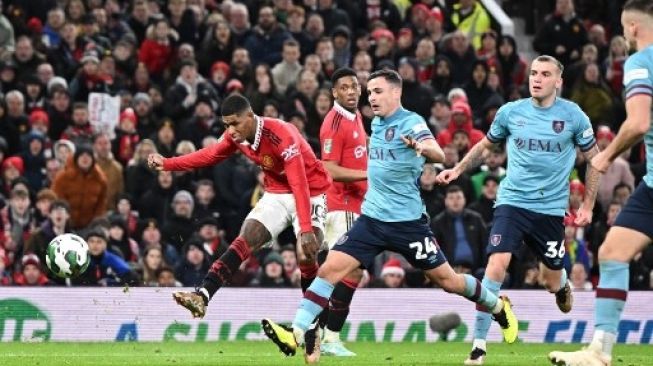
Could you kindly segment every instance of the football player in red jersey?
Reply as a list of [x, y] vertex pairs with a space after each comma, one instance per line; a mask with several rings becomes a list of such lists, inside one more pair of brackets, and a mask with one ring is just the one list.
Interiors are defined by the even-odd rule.
[[218, 143], [190, 154], [169, 158], [154, 153], [148, 157], [148, 164], [152, 169], [177, 171], [195, 169], [215, 165], [239, 150], [247, 157], [261, 167], [265, 174], [264, 183], [265, 193], [245, 219], [239, 235], [231, 244], [227, 252], [213, 263], [200, 288], [194, 292], [176, 292], [173, 296], [180, 305], [190, 310], [194, 317], [204, 317], [208, 303], [217, 290], [227, 282], [254, 250], [258, 250], [292, 224], [298, 237], [297, 251], [302, 277], [302, 290], [307, 289], [317, 272], [316, 254], [323, 241], [326, 213], [325, 193], [332, 183], [326, 170], [294, 125], [273, 118], [262, 118], [254, 114], [248, 100], [236, 93], [224, 100], [221, 109], [224, 123], [227, 129]]
[[[329, 210], [326, 219], [325, 241], [329, 249], [348, 231], [360, 214], [362, 201], [367, 189], [367, 136], [362, 123], [362, 116], [356, 108], [362, 91], [354, 70], [347, 68], [341, 68], [334, 72], [331, 79], [333, 87], [332, 93], [335, 100], [332, 108], [325, 117], [320, 129], [320, 140], [323, 164], [332, 176], [334, 182], [327, 192], [327, 206]], [[322, 355], [345, 356], [356, 356], [343, 346], [339, 335], [349, 312], [349, 306], [362, 275], [362, 269], [356, 269], [336, 286], [330, 300], [329, 306], [320, 317], [320, 324], [325, 330], [322, 346]]]

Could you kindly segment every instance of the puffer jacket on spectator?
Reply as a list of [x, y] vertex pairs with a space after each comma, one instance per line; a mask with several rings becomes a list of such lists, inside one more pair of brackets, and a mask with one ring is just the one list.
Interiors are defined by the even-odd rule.
[[470, 148], [483, 139], [485, 135], [480, 130], [473, 128], [472, 112], [470, 106], [465, 102], [456, 102], [452, 107], [452, 113], [459, 111], [465, 114], [467, 118], [463, 124], [459, 125], [456, 124], [453, 117], [446, 130], [441, 131], [437, 136], [437, 141], [440, 146], [446, 146], [452, 142], [454, 133], [458, 130], [462, 130], [466, 131], [470, 139]]
[[95, 218], [101, 216], [106, 213], [107, 193], [108, 188], [106, 178], [100, 169], [95, 163], [94, 158], [91, 167], [87, 171], [83, 171], [79, 166], [79, 158], [81, 154], [89, 154], [93, 157], [92, 151], [88, 148], [84, 146], [77, 149], [73, 158], [69, 159], [64, 170], [58, 173], [53, 182], [52, 188], [59, 198], [67, 201], [70, 206], [71, 212], [71, 224], [73, 229], [80, 229], [85, 227]]

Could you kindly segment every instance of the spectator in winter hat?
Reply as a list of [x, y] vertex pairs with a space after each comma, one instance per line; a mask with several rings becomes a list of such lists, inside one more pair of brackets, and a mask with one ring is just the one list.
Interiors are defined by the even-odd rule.
[[14, 180], [22, 175], [24, 171], [24, 166], [23, 159], [18, 156], [7, 157], [2, 163], [1, 168], [2, 191], [0, 193], [4, 194], [6, 198], [11, 190], [11, 184]]
[[29, 120], [30, 125], [33, 130], [40, 132], [43, 136], [47, 136], [50, 122], [48, 114], [41, 110], [35, 110], [30, 113]]
[[451, 120], [446, 130], [441, 131], [437, 136], [438, 143], [442, 146], [446, 146], [453, 141], [453, 134], [458, 130], [464, 130], [469, 135], [470, 143], [470, 148], [484, 138], [483, 132], [473, 127], [472, 112], [468, 102], [459, 101], [452, 103], [451, 111], [452, 115]]
[[51, 282], [44, 273], [43, 268], [39, 259], [35, 254], [27, 254], [22, 257], [21, 262], [22, 270], [14, 276], [14, 284], [20, 286], [42, 286], [47, 285]]
[[393, 288], [397, 288], [404, 287], [405, 270], [402, 268], [401, 263], [397, 258], [391, 258], [387, 261], [386, 261], [381, 272], [381, 278], [375, 282], [375, 287]]

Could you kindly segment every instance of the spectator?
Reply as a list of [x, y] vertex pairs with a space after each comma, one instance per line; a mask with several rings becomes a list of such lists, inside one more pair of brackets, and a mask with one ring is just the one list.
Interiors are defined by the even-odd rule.
[[274, 78], [269, 66], [266, 64], [260, 64], [256, 66], [255, 71], [254, 79], [250, 86], [245, 94], [249, 99], [254, 112], [258, 114], [262, 114], [265, 103], [269, 101], [274, 101], [281, 103], [284, 99], [281, 94], [278, 93]]
[[380, 276], [381, 278], [374, 281], [369, 287], [390, 288], [400, 288], [405, 287], [404, 280], [406, 273], [399, 260], [394, 258], [392, 258], [385, 262], [381, 271]]
[[439, 55], [434, 58], [434, 72], [431, 79], [431, 85], [435, 93], [440, 94], [448, 94], [453, 86], [452, 74], [451, 73], [452, 68], [452, 64], [451, 60], [447, 57], [443, 55]]
[[481, 34], [481, 47], [477, 51], [477, 58], [487, 61], [492, 58], [496, 56], [498, 47], [497, 37], [497, 33], [493, 30], [489, 30]]
[[109, 218], [108, 243], [108, 250], [113, 253], [119, 256], [131, 265], [136, 264], [139, 260], [140, 250], [137, 242], [131, 238], [130, 238], [126, 221], [121, 217], [117, 215], [114, 215]]
[[499, 185], [499, 178], [494, 175], [486, 175], [483, 180], [483, 184], [480, 197], [474, 202], [469, 205], [468, 208], [480, 214], [487, 228], [492, 226], [494, 211], [494, 205], [497, 197], [497, 193]]
[[200, 284], [209, 268], [208, 258], [202, 248], [202, 243], [196, 239], [191, 239], [186, 243], [182, 249], [182, 254], [183, 256], [175, 272], [175, 277], [181, 282], [183, 286], [190, 287], [194, 287]]
[[484, 60], [477, 60], [474, 64], [472, 74], [472, 80], [466, 85], [464, 89], [474, 116], [474, 120], [478, 120], [483, 118], [483, 106], [486, 101], [491, 98], [497, 93], [489, 87], [487, 82], [489, 73], [489, 68]]
[[345, 10], [339, 9], [334, 0], [318, 0], [318, 12], [321, 16], [324, 21], [325, 27], [325, 33], [331, 34], [334, 29], [339, 26], [344, 26], [349, 29], [351, 29], [351, 21], [349, 16]]
[[605, 79], [611, 88], [614, 95], [621, 95], [623, 91], [623, 69], [625, 61], [628, 56], [628, 52], [629, 48], [628, 43], [623, 36], [614, 36], [611, 41], [608, 55], [604, 62], [602, 69], [605, 71]]
[[30, 205], [31, 204], [29, 192], [27, 189], [17, 185], [11, 191], [9, 198], [8, 205], [0, 210], [0, 222], [2, 229], [0, 236], [0, 247], [4, 249], [6, 258], [12, 263], [19, 258], [18, 256], [22, 253], [25, 243], [29, 238], [30, 234], [34, 228], [34, 219]]
[[248, 9], [246, 5], [242, 3], [235, 3], [231, 5], [228, 19], [229, 19], [232, 31], [233, 31], [236, 43], [239, 46], [243, 46], [247, 38], [252, 34], [252, 30], [250, 26], [250, 20], [249, 13]]
[[218, 61], [229, 63], [236, 45], [236, 41], [228, 24], [225, 20], [219, 20], [213, 27], [207, 35], [204, 40], [201, 47], [201, 51], [198, 58], [199, 60], [199, 70], [201, 74], [208, 77], [213, 65]]
[[471, 80], [472, 70], [476, 56], [474, 48], [471, 46], [467, 37], [462, 31], [458, 30], [446, 36], [443, 42], [445, 46], [443, 50], [443, 55], [447, 56], [451, 61], [451, 75], [452, 83], [458, 86], [462, 86], [466, 84]]
[[14, 284], [20, 286], [45, 286], [50, 284], [50, 281], [43, 271], [41, 263], [42, 263], [35, 254], [25, 254], [21, 260], [21, 272], [16, 274], [14, 277]]
[[384, 61], [391, 61], [395, 59], [394, 51], [395, 49], [395, 37], [393, 33], [386, 29], [378, 28], [372, 32], [371, 37], [376, 43], [370, 51], [370, 55], [371, 55], [376, 69], [381, 69], [383, 68], [381, 64]]
[[262, 269], [258, 276], [250, 282], [250, 286], [270, 288], [282, 288], [293, 287], [289, 279], [288, 279], [284, 270], [284, 260], [282, 256], [275, 251], [271, 251], [264, 259]]
[[463, 273], [474, 273], [478, 270], [484, 268], [485, 262], [485, 249], [487, 242], [487, 231], [482, 217], [477, 213], [465, 207], [466, 203], [462, 188], [451, 184], [447, 189], [445, 197], [445, 211], [436, 216], [431, 223], [431, 227], [438, 243], [456, 271]]
[[500, 84], [503, 91], [506, 92], [514, 88], [522, 87], [526, 83], [528, 71], [528, 65], [519, 54], [516, 41], [511, 35], [503, 35], [498, 39], [496, 56], [488, 60], [488, 65], [495, 68], [500, 77]]
[[206, 93], [199, 96], [195, 104], [194, 113], [190, 119], [182, 123], [176, 135], [181, 140], [187, 140], [191, 142], [196, 146], [202, 146], [202, 140], [208, 136], [220, 137], [225, 130], [223, 125], [216, 117], [214, 112], [217, 108], [217, 102], [211, 98], [211, 96]]
[[595, 125], [602, 121], [612, 121], [613, 97], [610, 87], [601, 79], [600, 71], [598, 65], [594, 63], [586, 64], [583, 75], [572, 89], [570, 99], [578, 104], [588, 116], [593, 125]]
[[206, 253], [210, 262], [214, 261], [227, 251], [229, 244], [224, 237], [224, 231], [220, 227], [217, 217], [207, 216], [198, 220], [197, 231], [198, 237], [203, 241], [203, 249]]
[[623, 203], [616, 201], [612, 201], [606, 206], [606, 212], [605, 217], [598, 218], [592, 223], [590, 240], [588, 242], [588, 249], [592, 256], [593, 261], [590, 274], [594, 277], [599, 276], [598, 255], [599, 247], [603, 242], [610, 228], [612, 227], [617, 216], [622, 209]]
[[[132, 197], [136, 199], [142, 196], [145, 191], [155, 183], [157, 173], [147, 167], [147, 157], [153, 153], [157, 153], [156, 147], [152, 141], [148, 139], [144, 139], [136, 147], [133, 159], [127, 164], [125, 175], [125, 190]], [[140, 209], [142, 207], [136, 206]]]
[[168, 3], [169, 18], [171, 27], [176, 31], [179, 36], [179, 43], [188, 43], [192, 45], [196, 45], [198, 41], [198, 25], [194, 13], [188, 6], [185, 0], [170, 0]]
[[12, 187], [12, 182], [21, 176], [24, 172], [24, 162], [20, 156], [12, 156], [7, 158], [2, 161], [1, 169], [2, 175], [2, 191], [0, 192], [3, 196], [8, 197], [11, 191]]
[[[601, 207], [607, 207], [612, 198], [614, 188], [620, 183], [624, 183], [629, 186], [631, 190], [634, 189], [634, 177], [631, 171], [628, 162], [622, 157], [620, 155], [602, 176], [601, 174], [598, 192], [597, 199]], [[604, 150], [613, 139], [615, 136], [608, 126], [599, 126], [596, 131], [597, 144], [600, 150]]]
[[[50, 188], [44, 188], [37, 192], [36, 201], [34, 205], [35, 227], [39, 227], [48, 219], [52, 205], [52, 204], [56, 199], [56, 195]], [[30, 237], [34, 234], [32, 232], [30, 236]]]
[[174, 85], [166, 93], [164, 110], [166, 115], [176, 121], [184, 120], [191, 117], [196, 103], [199, 96], [213, 100], [217, 102], [217, 94], [211, 85], [202, 77], [197, 72], [197, 64], [191, 60], [181, 62], [181, 67], [179, 75], [176, 80]]
[[69, 92], [63, 88], [58, 87], [51, 92], [51, 94], [48, 105], [46, 109], [49, 118], [50, 124], [48, 131], [48, 135], [51, 140], [55, 141], [59, 139], [63, 131], [69, 126], [73, 124], [71, 110], [71, 101]]
[[[164, 241], [171, 244], [176, 248], [178, 252], [182, 253], [182, 247], [187, 240], [191, 237], [194, 231], [194, 226], [192, 223], [192, 216], [194, 205], [194, 201], [192, 196], [188, 191], [182, 190], [176, 193], [172, 201], [173, 213], [171, 217], [163, 224], [162, 231], [162, 236]], [[183, 284], [185, 282], [181, 280]]]
[[425, 205], [427, 215], [432, 218], [444, 209], [443, 201], [444, 197], [439, 187], [435, 184], [435, 180], [437, 173], [435, 166], [432, 164], [424, 164], [422, 172], [419, 182], [420, 184], [420, 194]]
[[48, 60], [52, 65], [56, 74], [62, 77], [66, 80], [71, 80], [75, 75], [79, 66], [86, 43], [83, 38], [78, 36], [79, 31], [75, 24], [69, 20], [61, 27], [61, 40], [58, 46], [51, 50], [48, 56]]
[[197, 182], [197, 186], [195, 192], [195, 204], [193, 216], [197, 220], [208, 217], [220, 217], [219, 208], [216, 201], [216, 196], [213, 182], [208, 179], [202, 179]]
[[248, 50], [252, 61], [255, 65], [262, 62], [273, 66], [282, 60], [281, 53], [284, 41], [291, 38], [290, 34], [283, 25], [278, 23], [275, 17], [273, 8], [269, 6], [262, 6], [259, 10], [257, 25], [253, 29], [252, 34], [248, 36], [244, 43], [244, 47]]
[[283, 259], [283, 267], [286, 277], [290, 280], [291, 286], [296, 288], [300, 287], [301, 277], [301, 272], [298, 266], [296, 252], [295, 248], [291, 245], [287, 245], [282, 247], [280, 253]]
[[[11, 90], [6, 95], [7, 117], [4, 123], [13, 124], [16, 128], [21, 136], [29, 131], [29, 121], [25, 111], [25, 101], [24, 96], [19, 90]], [[16, 151], [20, 150], [20, 146], [15, 146]]]
[[443, 130], [447, 129], [449, 122], [451, 119], [451, 105], [447, 99], [442, 95], [440, 94], [434, 97], [431, 107], [431, 114], [428, 120], [429, 127], [434, 136], [437, 136]]
[[3, 12], [0, 12], [0, 59], [6, 59], [9, 55], [15, 51], [15, 40], [14, 29], [9, 19], [5, 16]]
[[32, 131], [25, 136], [25, 148], [21, 154], [24, 164], [24, 170], [23, 175], [27, 180], [31, 190], [35, 192], [39, 191], [43, 186], [45, 179], [44, 169], [45, 167], [45, 139], [44, 135], [37, 131]]
[[606, 36], [606, 31], [603, 25], [597, 23], [592, 25], [589, 29], [588, 34], [588, 41], [596, 47], [598, 52], [598, 61], [601, 62], [605, 61], [608, 55], [609, 47]]
[[489, 151], [485, 158], [485, 163], [479, 167], [480, 171], [472, 176], [471, 178], [477, 198], [481, 197], [482, 187], [485, 184], [484, 179], [488, 176], [493, 176], [497, 178], [499, 182], [506, 176], [506, 170], [503, 166], [506, 160], [506, 154], [503, 146], [493, 146]]
[[6, 146], [5, 155], [13, 155], [17, 153], [21, 150], [20, 145], [20, 134], [17, 126], [13, 124], [13, 122], [8, 119], [6, 112], [7, 112], [7, 108], [4, 97], [0, 96], [0, 136], [5, 139]]
[[138, 279], [136, 273], [132, 271], [127, 263], [120, 257], [107, 250], [108, 240], [103, 228], [96, 227], [87, 232], [84, 238], [88, 244], [89, 248], [90, 263], [88, 269], [78, 277], [72, 279], [71, 281], [74, 285], [97, 286], [108, 286], [137, 285]]
[[103, 133], [99, 133], [94, 136], [93, 149], [97, 165], [104, 174], [107, 179], [108, 188], [107, 193], [107, 207], [113, 207], [116, 205], [118, 196], [124, 192], [123, 166], [115, 160], [111, 151], [111, 143], [107, 134]]
[[180, 282], [176, 280], [175, 275], [173, 270], [167, 267], [163, 267], [156, 271], [157, 285], [159, 287], [180, 287], [184, 286]]
[[176, 143], [176, 136], [173, 123], [170, 119], [166, 119], [158, 126], [158, 130], [153, 138], [154, 140], [156, 150], [165, 157], [169, 157], [174, 156], [175, 149]]
[[620, 203], [624, 205], [632, 193], [633, 189], [631, 186], [625, 183], [619, 183], [614, 187], [613, 192], [612, 200]]
[[163, 259], [161, 248], [157, 246], [148, 246], [143, 253], [142, 262], [140, 269], [140, 276], [141, 284], [145, 286], [157, 286], [158, 283], [157, 272], [166, 266], [166, 264]]
[[109, 85], [106, 76], [102, 74], [99, 67], [100, 63], [100, 55], [97, 50], [93, 50], [86, 51], [81, 59], [82, 67], [71, 82], [69, 88], [72, 99], [76, 102], [87, 102], [90, 93], [110, 93]]
[[593, 288], [592, 283], [588, 281], [588, 274], [585, 267], [582, 263], [574, 263], [571, 270], [569, 277], [570, 281], [571, 289], [575, 291], [591, 291]]
[[572, 221], [576, 218], [573, 216], [569, 215], [565, 217], [565, 225], [564, 238], [565, 252], [566, 254], [563, 259], [564, 265], [564, 269], [569, 273], [571, 273], [572, 267], [575, 263], [579, 263], [583, 265], [586, 273], [590, 273], [590, 262], [589, 255], [586, 244], [582, 239], [578, 239], [577, 228]]
[[179, 254], [174, 246], [168, 243], [162, 242], [162, 236], [159, 225], [156, 219], [146, 219], [141, 222], [139, 240], [140, 238], [140, 248], [146, 248], [152, 246], [160, 247], [163, 253], [165, 262], [173, 267], [179, 262]]
[[482, 4], [475, 0], [462, 0], [458, 3], [453, 5], [453, 11], [451, 15], [451, 22], [457, 29], [465, 33], [468, 39], [470, 39], [471, 43], [476, 50], [481, 49], [481, 35], [490, 30], [491, 25], [489, 16]]
[[272, 77], [276, 91], [281, 94], [285, 94], [288, 87], [295, 84], [297, 80], [302, 67], [299, 61], [301, 56], [299, 43], [293, 39], [288, 39], [283, 44], [282, 57], [282, 61], [274, 66], [271, 71]]
[[[72, 124], [63, 131], [60, 138], [69, 141], [76, 146], [83, 145], [88, 145], [92, 143], [93, 132], [92, 127], [89, 121], [88, 105], [84, 102], [77, 102], [73, 105]], [[65, 164], [65, 160], [61, 161]]]
[[[97, 165], [90, 146], [83, 145], [78, 147], [72, 159], [68, 161], [64, 170], [57, 174], [53, 183], [52, 188], [59, 198], [65, 200], [70, 204], [71, 220], [71, 227], [74, 229], [81, 229], [86, 227], [92, 220], [105, 214], [108, 187], [106, 178]], [[79, 193], [84, 191], [84, 195]]]
[[593, 63], [598, 63], [598, 51], [595, 45], [591, 44], [585, 44], [582, 49], [582, 53], [580, 59], [564, 69], [563, 74], [563, 85], [562, 96], [568, 99], [574, 87], [580, 79], [582, 79], [584, 71], [587, 65]]
[[140, 217], [144, 219], [153, 218], [162, 223], [167, 222], [172, 216], [172, 203], [174, 195], [176, 191], [172, 172], [167, 172], [161, 171], [157, 173], [156, 183], [143, 193], [138, 200], [138, 204]]
[[437, 140], [440, 146], [445, 146], [453, 142], [453, 136], [456, 131], [461, 130], [465, 131], [469, 137], [470, 141], [470, 148], [480, 141], [485, 135], [480, 130], [473, 128], [472, 113], [470, 106], [465, 102], [460, 101], [452, 104], [452, 111], [451, 109], [452, 116], [447, 129], [438, 133]]
[[25, 80], [28, 76], [36, 74], [36, 70], [39, 64], [46, 62], [40, 54], [36, 52], [31, 38], [26, 35], [21, 35], [16, 38], [15, 47], [15, 51], [12, 58], [16, 65], [16, 80]]
[[176, 41], [174, 33], [172, 32], [166, 19], [162, 18], [154, 22], [152, 30], [146, 33], [146, 38], [141, 44], [138, 55], [138, 60], [144, 64], [152, 77], [156, 80], [162, 80], [164, 73], [170, 66], [173, 58], [174, 45]]
[[148, 27], [151, 23], [152, 19], [148, 5], [146, 0], [135, 0], [133, 3], [131, 13], [127, 20], [127, 23], [129, 27], [134, 33], [138, 44], [142, 44], [146, 38], [146, 32]]
[[374, 24], [381, 22], [387, 26], [387, 28], [393, 32], [397, 32], [401, 26], [402, 19], [402, 15], [394, 1], [388, 0], [367, 0], [358, 2], [360, 5], [359, 13], [362, 14], [359, 28], [368, 29], [372, 29]]
[[556, 0], [555, 12], [547, 16], [547, 17], [537, 32], [533, 41], [533, 47], [538, 53], [554, 56], [564, 65], [569, 65], [580, 58], [581, 47], [588, 42], [587, 33], [581, 19], [576, 15], [573, 2], [572, 0]]
[[[466, 202], [475, 202], [475, 197], [474, 192], [469, 173], [463, 172], [458, 178], [449, 184], [459, 186], [463, 190]], [[449, 169], [455, 166], [460, 160], [460, 156], [457, 149], [453, 144], [443, 146], [443, 151], [445, 155], [445, 159], [442, 164], [442, 168]]]
[[430, 109], [434, 96], [433, 92], [430, 87], [422, 83], [418, 80], [419, 70], [419, 65], [416, 59], [407, 57], [400, 60], [398, 71], [402, 79], [402, 94], [401, 103], [404, 108], [416, 112], [426, 120], [430, 114]]

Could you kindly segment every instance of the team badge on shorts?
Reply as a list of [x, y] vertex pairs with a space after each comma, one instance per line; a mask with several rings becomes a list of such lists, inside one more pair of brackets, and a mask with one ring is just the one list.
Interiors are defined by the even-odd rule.
[[395, 127], [391, 127], [387, 129], [385, 133], [385, 137], [386, 141], [390, 141], [394, 138], [395, 134]]
[[347, 241], [348, 237], [347, 235], [344, 235], [342, 236], [338, 239], [334, 245], [340, 245]]
[[555, 120], [553, 121], [552, 122], [552, 127], [555, 133], [561, 133], [564, 129], [564, 127], [565, 121]]
[[501, 235], [499, 234], [494, 234], [496, 235], [492, 235], [490, 241], [491, 245], [496, 246], [500, 244], [501, 240]]

